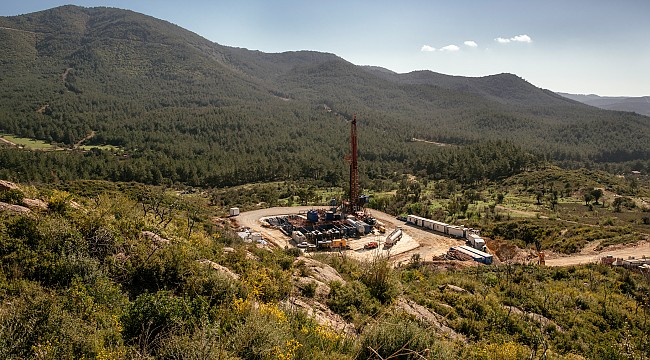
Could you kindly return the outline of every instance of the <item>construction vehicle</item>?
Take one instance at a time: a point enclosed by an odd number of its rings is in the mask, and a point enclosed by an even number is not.
[[[380,245],[377,242],[373,241],[368,243],[367,242],[364,246],[364,249],[368,250],[370,249],[374,249],[378,247]]]

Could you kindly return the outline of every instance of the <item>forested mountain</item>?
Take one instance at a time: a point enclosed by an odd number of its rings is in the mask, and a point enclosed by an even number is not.
[[[0,175],[26,181],[92,177],[115,180],[157,183],[165,178],[194,185],[213,186],[305,177],[335,182],[344,175],[348,130],[345,119],[357,114],[359,119],[362,172],[377,177],[399,171],[414,171],[413,164],[426,162],[433,155],[457,151],[410,141],[414,138],[466,146],[487,141],[496,148],[501,139],[542,156],[579,163],[637,161],[644,167],[650,155],[650,117],[600,110],[562,98],[508,73],[473,79],[426,72],[403,74],[354,65],[334,55],[307,51],[272,54],[218,45],[173,24],[127,10],[66,6],[31,14],[0,18],[0,130],[6,133],[71,146],[93,133],[87,144],[118,146],[123,151],[117,157],[109,151],[28,153],[8,149],[0,150]]]
[[[566,98],[581,102],[588,105],[597,107],[602,109],[622,111],[631,111],[643,115],[650,116],[650,96],[636,97],[605,97],[592,94],[588,95],[574,94],[562,93],[558,92],[556,93]]]

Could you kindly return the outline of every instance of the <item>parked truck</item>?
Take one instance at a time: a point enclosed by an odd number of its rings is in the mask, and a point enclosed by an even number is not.
[[[466,237],[470,245],[475,249],[485,252],[487,248],[486,249],[485,241],[477,234],[472,233],[468,233]]]

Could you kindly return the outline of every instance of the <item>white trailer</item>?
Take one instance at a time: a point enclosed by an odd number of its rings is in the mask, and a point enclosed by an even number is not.
[[[460,238],[464,238],[465,233],[464,228],[459,226],[450,225],[448,226],[447,227],[448,235],[454,236]]]
[[[438,232],[445,233],[445,229],[448,225],[448,224],[436,221],[433,221],[433,230]]]

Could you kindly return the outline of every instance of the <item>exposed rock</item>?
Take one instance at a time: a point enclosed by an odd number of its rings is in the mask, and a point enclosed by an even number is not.
[[[48,204],[43,201],[39,199],[32,199],[24,198],[23,201],[23,205],[24,205],[29,208],[34,209],[38,209],[47,210],[48,208]]]
[[[19,186],[14,183],[4,180],[0,180],[0,191],[17,190],[19,190]]]
[[[448,289],[451,291],[458,293],[464,294],[468,294],[469,292],[466,290],[460,287],[454,285],[448,284],[439,286],[440,291],[445,291],[443,290]]]
[[[13,213],[18,214],[26,215],[31,213],[31,211],[29,208],[18,205],[12,205],[7,203],[1,202],[0,203],[0,211],[4,211]]]
[[[155,245],[159,246],[166,245],[170,243],[170,240],[163,238],[160,236],[150,231],[142,231],[141,234],[144,237],[151,240]]]
[[[322,282],[317,280],[310,277],[299,277],[295,279],[295,284],[298,289],[302,291],[306,289],[306,287],[313,283],[316,285],[316,290],[314,296],[316,298],[326,298],[329,294],[331,289],[328,285]]]
[[[444,317],[410,300],[403,298],[399,298],[396,305],[396,308],[401,310],[408,314],[413,316],[420,321],[426,322],[436,328],[441,333],[453,340],[457,340],[466,341],[465,337],[461,334],[456,333],[455,331],[443,323]]]
[[[74,201],[71,200],[69,203],[69,204],[73,209],[78,210],[82,208],[82,206],[78,203]]]
[[[239,279],[239,275],[235,273],[231,270],[210,260],[206,259],[201,259],[203,260],[197,260],[200,264],[208,265],[219,272],[235,280]]]
[[[346,282],[336,270],[330,266],[322,263],[318,261],[311,258],[301,256],[295,260],[294,265],[300,262],[303,262],[304,269],[298,269],[297,271],[301,273],[300,276],[312,278],[322,283],[327,284],[333,281],[338,281],[345,285]]]
[[[564,330],[553,321],[543,316],[543,315],[531,312],[527,312],[523,310],[513,306],[504,306],[504,308],[510,312],[520,315],[526,316],[532,320],[537,322],[541,325],[545,327],[552,325],[556,327],[558,331],[563,332]]]
[[[331,328],[334,332],[343,333],[350,336],[356,336],[356,331],[354,325],[345,321],[341,316],[333,312],[325,305],[317,301],[310,301],[308,302],[302,299],[294,297],[292,297],[282,303],[291,309],[299,309],[304,311],[319,324]]]
[[[224,247],[223,250],[224,253],[231,253],[235,251],[235,249],[231,247]]]

